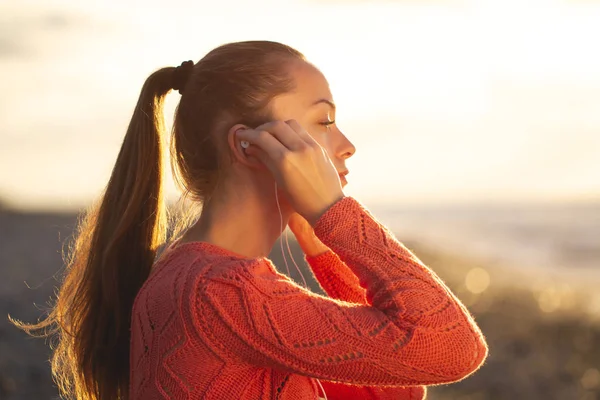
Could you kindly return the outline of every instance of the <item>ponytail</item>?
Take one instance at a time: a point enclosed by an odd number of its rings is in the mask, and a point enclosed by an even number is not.
[[[143,87],[109,181],[101,201],[90,209],[80,224],[66,264],[65,276],[54,305],[46,319],[35,324],[28,324],[11,319],[15,324],[29,333],[43,331],[40,336],[51,336],[55,339],[52,358],[52,371],[61,395],[67,398],[90,400],[127,399],[129,380],[129,355],[131,312],[135,297],[149,274],[159,246],[164,242],[166,233],[166,213],[163,196],[163,154],[165,131],[163,112],[164,98],[171,89],[175,67],[159,69],[147,79]]]
[[[216,132],[223,121],[260,120],[269,113],[269,104],[275,97],[293,90],[295,83],[288,73],[290,63],[306,60],[300,52],[280,43],[268,41],[247,41],[224,44],[212,50],[196,63],[186,61],[176,68],[164,68],[153,73],[145,82],[104,195],[98,204],[91,208],[80,223],[66,263],[66,272],[55,303],[45,319],[33,325],[10,320],[29,333],[53,337],[52,372],[62,397],[83,400],[128,400],[131,313],[134,300],[140,288],[148,277],[159,246],[166,238],[166,211],[163,202],[163,152],[165,132],[163,113],[164,96],[173,88],[183,93],[176,112],[170,150],[175,181],[185,195],[190,195],[195,204],[203,203],[213,195],[227,157],[220,149],[224,136]],[[172,235],[176,236],[189,222],[192,214],[182,210],[183,214]]]

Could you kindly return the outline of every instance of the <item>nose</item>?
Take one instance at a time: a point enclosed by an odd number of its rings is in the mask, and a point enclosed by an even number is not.
[[[341,139],[338,146],[337,152],[336,152],[338,157],[345,160],[349,158],[356,153],[356,148],[353,144],[344,134],[340,132]]]

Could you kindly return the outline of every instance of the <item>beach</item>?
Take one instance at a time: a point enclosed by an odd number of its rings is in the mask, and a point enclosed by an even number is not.
[[[451,235],[457,243],[444,241],[440,233],[427,233],[443,223],[451,231],[451,224],[440,217],[428,217],[430,229],[422,229],[420,234],[414,226],[425,226],[424,217],[416,217],[417,213],[391,213],[377,209],[375,213],[392,228],[397,238],[438,274],[469,309],[485,334],[490,348],[490,355],[483,367],[473,375],[458,383],[429,388],[427,399],[438,400],[531,399],[600,400],[600,302],[598,269],[580,260],[567,264],[578,266],[560,269],[560,265],[530,265],[536,258],[500,257],[469,250],[471,239],[465,236]],[[0,212],[0,314],[4,316],[0,321],[0,399],[20,400],[31,399],[50,399],[58,395],[52,383],[48,361],[49,349],[44,340],[29,337],[9,323],[7,315],[33,323],[42,313],[55,288],[61,270],[63,249],[74,229],[78,217],[71,213],[22,213],[5,210]],[[323,294],[304,262],[298,247],[289,233],[293,255],[312,291]],[[287,273],[278,241],[270,256],[281,272]],[[291,278],[302,285],[302,279],[288,259]],[[505,252],[518,252],[505,244]],[[592,243],[591,238],[584,235],[584,239]],[[413,227],[407,222],[412,217]],[[523,216],[516,221],[527,220]]]

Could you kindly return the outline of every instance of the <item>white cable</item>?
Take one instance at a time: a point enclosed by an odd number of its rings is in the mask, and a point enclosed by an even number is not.
[[[308,289],[308,286],[304,277],[299,267],[295,261],[293,257],[292,252],[290,248],[289,241],[288,236],[289,238],[288,231],[286,228],[285,232],[286,248],[287,246],[288,253],[297,270],[302,278],[304,285],[305,288]],[[283,245],[280,239],[280,243],[282,248],[282,256],[283,254]]]
[[[324,396],[324,400],[327,400],[327,396],[325,391],[320,381],[318,380],[320,379],[315,378],[317,382],[321,388],[321,390],[323,393],[325,397]],[[322,399],[320,396],[319,399]]]
[[[304,286],[307,290],[308,288],[306,281],[300,269],[295,261],[291,252],[288,239],[287,231],[286,229],[285,235],[287,247],[289,252],[290,252],[290,256],[294,264],[304,283]],[[283,220],[282,213],[278,197],[277,187],[277,183],[275,181],[275,192],[276,202],[278,207],[278,211],[280,216],[280,232],[284,231],[283,230]],[[288,263],[284,252],[282,239],[280,235],[280,244],[282,256],[287,269],[288,276],[290,276],[290,272]]]
[[[289,255],[293,262],[304,283],[304,286],[307,290],[308,288],[306,281],[300,269],[294,259],[289,245],[288,235],[286,230],[285,235],[287,250],[288,248]],[[283,230],[283,218],[281,208],[279,202],[277,188],[277,182],[275,182],[275,196],[279,214],[280,216],[280,232],[284,231]],[[289,267],[287,261],[284,251],[281,236],[279,237],[280,244],[282,256],[285,264],[287,272],[289,278],[290,274]],[[325,391],[321,383],[318,378],[315,378],[321,389],[324,395],[324,399],[327,400],[327,396]]]

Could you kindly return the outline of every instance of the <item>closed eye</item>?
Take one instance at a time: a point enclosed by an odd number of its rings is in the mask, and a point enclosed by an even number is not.
[[[335,124],[335,120],[329,120],[327,121],[319,123],[324,126],[329,126]]]

